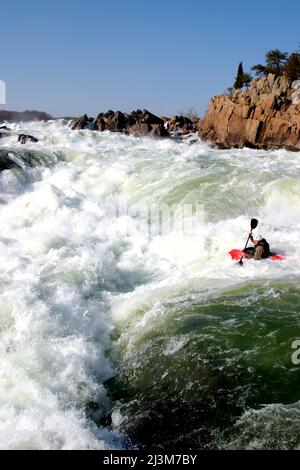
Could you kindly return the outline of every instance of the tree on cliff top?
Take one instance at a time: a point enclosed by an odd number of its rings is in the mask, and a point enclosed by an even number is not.
[[[244,72],[243,68],[243,64],[244,63],[240,62],[238,68],[237,74],[234,85],[233,86],[234,89],[240,89],[244,87],[249,85],[252,79],[252,78],[249,74]]]
[[[254,65],[251,69],[253,71],[259,76],[265,76],[271,73],[277,76],[283,75],[285,66],[288,58],[288,52],[283,52],[278,49],[273,49],[266,53],[265,57],[266,65],[258,64]]]
[[[290,82],[300,79],[300,54],[298,53],[292,53],[288,58],[285,65],[284,69],[284,73]]]
[[[243,85],[243,74],[244,76],[243,64],[244,63],[240,62],[238,68],[237,74],[234,85],[232,86],[236,89],[241,89]]]

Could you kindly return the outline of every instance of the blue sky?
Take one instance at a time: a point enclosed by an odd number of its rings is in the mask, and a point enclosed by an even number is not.
[[[254,0],[246,2],[235,0],[222,1],[180,0],[79,0],[11,0],[1,3],[1,46],[0,79],[7,83],[7,105],[3,108],[16,110],[33,109],[45,110],[56,116],[63,115],[78,115],[86,112],[91,115],[110,109],[129,111],[144,107],[157,114],[171,115],[186,110],[192,106],[203,115],[210,97],[226,90],[232,84],[239,61],[243,60],[246,71],[251,65],[263,61],[265,52],[272,48],[278,48],[290,52],[298,48],[300,41],[299,23],[300,13],[300,0]]]

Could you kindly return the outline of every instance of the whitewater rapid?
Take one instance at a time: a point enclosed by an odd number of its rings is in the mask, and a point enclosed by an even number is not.
[[[157,427],[159,422],[151,418],[154,402],[168,425],[171,419],[160,400],[167,389],[164,401],[169,409],[176,399],[177,416],[191,416],[200,404],[210,410],[227,402],[225,415],[231,419],[232,435],[220,417],[217,428],[210,429],[209,439],[202,437],[203,447],[234,448],[263,448],[289,446],[289,435],[296,433],[290,421],[299,419],[300,407],[296,389],[300,368],[289,363],[292,342],[299,337],[300,211],[300,159],[298,154],[286,151],[226,150],[211,149],[195,137],[182,141],[131,137],[107,132],[71,131],[62,120],[46,123],[12,124],[13,132],[27,132],[39,138],[38,144],[17,145],[15,135],[1,139],[0,147],[18,153],[34,151],[43,156],[41,165],[5,170],[0,175],[0,443],[1,449],[103,449],[124,448],[131,439],[148,444],[151,437],[145,435],[141,416]],[[149,237],[148,217],[137,214],[117,214],[120,204],[132,207],[164,204],[176,207],[188,204],[203,206],[204,220],[184,232],[176,229]],[[252,216],[260,220],[259,232],[268,239],[272,249],[288,257],[284,262],[247,262],[239,269],[227,254],[230,249],[243,247]],[[197,424],[184,425],[181,434],[191,431],[201,436],[212,421],[206,414],[197,416]],[[257,367],[267,363],[271,374],[256,401],[248,398],[262,382]],[[228,397],[233,389],[242,398],[238,410],[229,413]],[[288,396],[280,389],[278,375],[287,370],[287,387],[292,383],[293,392]],[[271,445],[268,440],[266,424],[277,431]],[[158,438],[167,446],[169,437],[162,433]],[[291,447],[300,446],[298,433]],[[289,326],[288,333],[281,338],[281,329]],[[235,378],[233,370],[242,369],[241,376]],[[180,435],[173,430],[174,441],[180,442]],[[219,373],[223,377],[221,387],[216,381]],[[238,338],[253,338],[247,345]],[[223,392],[222,404],[218,402],[221,388]]]

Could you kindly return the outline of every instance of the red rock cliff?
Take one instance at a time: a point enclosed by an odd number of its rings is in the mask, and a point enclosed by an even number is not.
[[[200,125],[200,135],[203,139],[211,142],[223,148],[248,146],[254,148],[285,148],[293,150],[300,150],[300,86],[299,81],[291,85],[284,76],[277,78],[271,74],[266,77],[254,80],[247,90],[237,91],[230,95],[215,96],[210,102],[208,110]]]

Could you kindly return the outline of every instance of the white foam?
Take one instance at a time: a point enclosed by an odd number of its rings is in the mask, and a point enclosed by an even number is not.
[[[4,201],[0,208],[0,261],[1,265],[0,318],[1,351],[0,374],[0,448],[108,448],[122,446],[122,439],[116,430],[112,431],[98,427],[84,410],[87,401],[97,402],[101,414],[109,413],[110,404],[102,383],[115,373],[106,352],[111,346],[110,335],[115,325],[124,326],[122,339],[126,345],[125,357],[133,353],[139,337],[165,312],[163,302],[186,294],[199,296],[218,288],[249,280],[299,275],[299,230],[300,226],[299,197],[299,156],[289,152],[265,152],[249,150],[226,151],[212,150],[200,142],[192,143],[129,137],[124,135],[86,131],[71,132],[63,122],[28,123],[25,130],[41,139],[37,147],[30,143],[28,148],[39,148],[60,161],[52,167],[42,169],[29,184],[12,170],[0,174],[0,198]],[[204,204],[206,224],[195,231],[183,233],[175,231],[149,239],[147,219],[130,215],[117,218],[115,210],[118,201],[134,204],[166,203],[170,204],[195,203]],[[261,221],[259,229],[271,244],[271,248],[288,255],[288,260],[281,263],[248,261],[243,269],[238,269],[227,254],[231,248],[243,248],[252,216]],[[185,345],[183,338],[168,345],[165,354],[174,354]],[[12,137],[4,139],[3,145],[15,149],[21,148]],[[24,128],[21,123],[11,126],[16,133]],[[115,429],[120,425],[120,416],[114,416]]]

